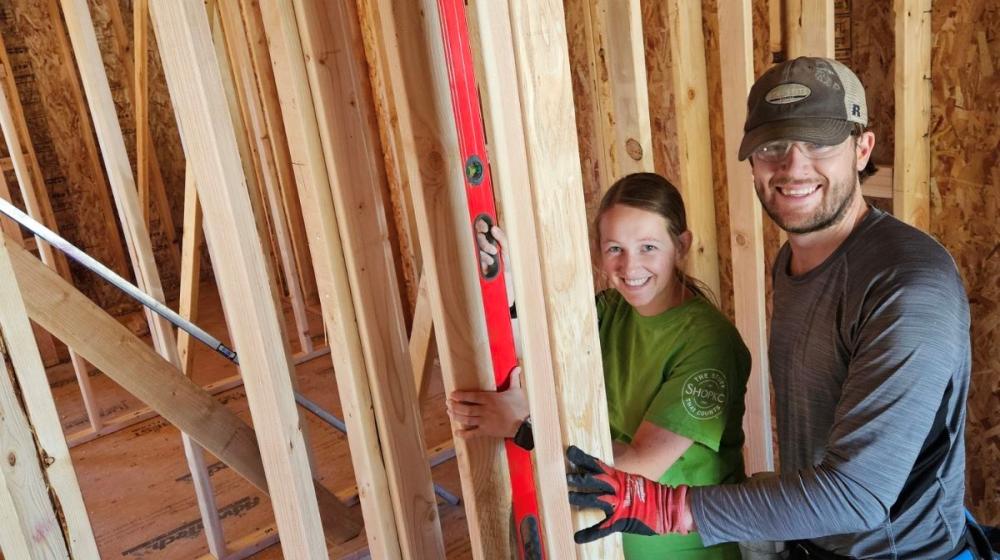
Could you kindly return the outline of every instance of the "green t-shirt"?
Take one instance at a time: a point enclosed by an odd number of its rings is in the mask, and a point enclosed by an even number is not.
[[[736,329],[711,303],[701,297],[693,297],[680,305],[656,316],[643,317],[613,289],[598,294],[597,306],[611,433],[615,441],[629,443],[643,420],[695,441],[693,445],[659,478],[659,482],[673,486],[681,484],[700,486],[740,482],[746,477],[742,455],[744,399],[751,358]],[[661,558],[688,560],[740,559],[736,543],[704,548],[698,534],[653,536],[624,535],[625,557],[629,560]]]

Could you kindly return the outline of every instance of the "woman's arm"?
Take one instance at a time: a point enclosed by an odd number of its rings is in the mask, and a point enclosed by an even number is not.
[[[655,481],[681,457],[692,444],[692,440],[660,427],[648,421],[643,421],[636,432],[631,443],[626,445],[615,442],[614,449],[615,467],[620,470],[641,475]]]

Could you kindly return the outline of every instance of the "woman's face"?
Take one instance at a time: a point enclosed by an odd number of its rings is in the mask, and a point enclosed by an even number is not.
[[[656,315],[674,306],[678,287],[677,269],[686,249],[677,247],[669,233],[667,219],[656,213],[617,203],[604,213],[598,224],[600,259],[600,268],[607,276],[611,285],[643,316]]]

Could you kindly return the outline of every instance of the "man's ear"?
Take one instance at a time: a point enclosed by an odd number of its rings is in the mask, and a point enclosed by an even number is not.
[[[867,165],[872,153],[875,143],[875,137],[873,132],[869,131],[864,131],[861,135],[856,138],[857,171],[862,171]]]
[[[693,241],[693,237],[692,233],[688,229],[678,236],[678,241],[680,246],[678,248],[678,252],[681,257],[685,257],[688,253],[690,249],[691,245]]]

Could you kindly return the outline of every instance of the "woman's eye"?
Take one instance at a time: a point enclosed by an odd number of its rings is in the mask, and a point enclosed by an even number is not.
[[[620,247],[611,246],[613,247],[609,247],[606,249],[606,253],[611,254],[618,254],[620,251]]]
[[[658,248],[654,245],[648,244],[642,247],[644,251],[652,251],[657,249]]]

